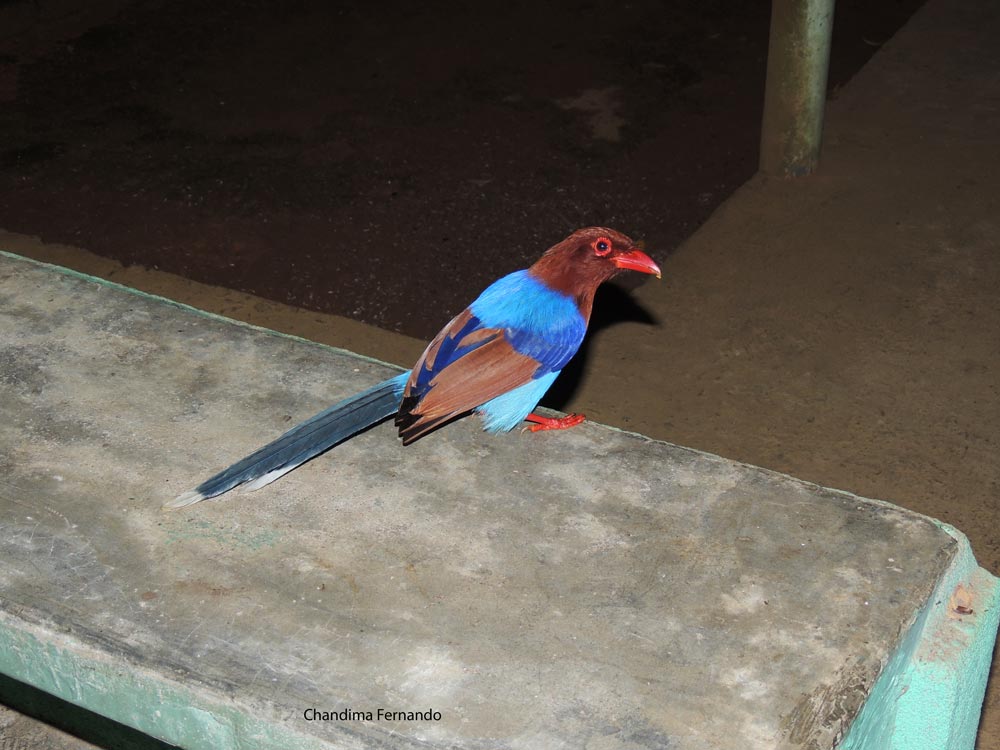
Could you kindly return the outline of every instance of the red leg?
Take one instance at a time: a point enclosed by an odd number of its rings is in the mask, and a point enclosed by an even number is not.
[[[559,429],[567,429],[580,424],[585,420],[585,415],[581,414],[569,414],[560,418],[554,418],[546,417],[531,413],[526,417],[526,421],[536,423],[526,428],[526,429],[532,432]]]

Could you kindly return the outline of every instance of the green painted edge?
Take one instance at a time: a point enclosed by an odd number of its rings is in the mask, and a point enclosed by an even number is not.
[[[838,750],[973,750],[1000,619],[1000,580],[978,566],[966,536],[946,523],[935,521],[937,525],[955,539],[958,546],[957,553],[872,687],[864,705],[841,743],[837,745]],[[974,592],[973,615],[957,618],[948,617],[950,597],[960,584]]]
[[[203,690],[198,690],[137,665],[126,663],[85,645],[70,636],[28,623],[0,610],[0,672],[156,738],[192,750],[268,750],[307,750],[333,746],[318,738],[300,733],[261,715],[267,712],[250,713]]]
[[[124,292],[194,313],[201,317],[234,325],[250,330],[299,342],[371,363],[387,367],[402,373],[406,368],[341,348],[332,346],[287,333],[256,325],[198,308],[169,298],[143,291],[112,281],[80,272],[66,267],[33,259],[0,249],[0,256],[34,266],[54,271],[62,275],[98,284],[102,286]]]

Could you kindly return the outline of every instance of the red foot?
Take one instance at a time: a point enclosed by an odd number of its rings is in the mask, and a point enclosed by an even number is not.
[[[530,431],[535,432],[548,430],[567,429],[573,427],[582,423],[585,419],[585,415],[581,414],[569,414],[561,418],[550,418],[531,413],[524,419],[535,424],[525,428]]]

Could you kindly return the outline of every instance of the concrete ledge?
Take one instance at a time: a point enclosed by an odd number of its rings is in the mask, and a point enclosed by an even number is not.
[[[941,577],[933,594],[903,638],[877,682],[848,735],[840,746],[841,750],[957,750],[974,747],[993,649],[1000,620],[1000,589],[996,578],[978,566],[965,535],[946,524],[940,525],[958,541],[958,551],[950,566]]]
[[[848,737],[856,749],[901,733],[937,681],[919,677],[927,664],[954,696],[945,733],[959,748],[978,707],[996,623],[996,581],[976,567],[964,541],[916,513],[591,423],[563,434],[486,436],[468,419],[403,450],[388,425],[371,430],[260,492],[165,515],[159,503],[302,418],[393,371],[390,366],[232,322],[14,257],[0,257],[0,397],[6,417],[0,427],[0,671],[183,747],[824,748],[836,747],[859,713],[873,731]],[[378,709],[434,714],[410,720],[378,719]],[[309,708],[347,716],[308,719]]]

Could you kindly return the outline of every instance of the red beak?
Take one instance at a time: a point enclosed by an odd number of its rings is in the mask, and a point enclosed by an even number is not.
[[[647,255],[639,249],[634,248],[626,252],[613,258],[613,263],[618,267],[624,269],[637,271],[643,273],[654,275],[659,279],[661,275],[660,269],[654,261]]]

